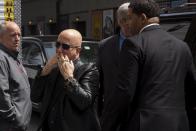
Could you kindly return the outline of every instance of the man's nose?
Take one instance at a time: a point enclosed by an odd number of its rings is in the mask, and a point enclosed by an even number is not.
[[[21,37],[18,35],[16,35],[16,40],[18,40],[19,41]]]

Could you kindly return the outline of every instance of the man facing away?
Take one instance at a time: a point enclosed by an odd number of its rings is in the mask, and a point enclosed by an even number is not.
[[[21,31],[17,24],[9,21],[9,22],[2,23],[0,26],[0,131],[26,131],[30,121],[32,107],[30,97],[30,86],[28,80],[28,78],[23,66],[19,60],[17,58],[18,52],[18,48],[20,44]]]
[[[80,33],[76,30],[72,29],[66,29],[59,34],[58,39],[56,43],[56,54],[46,65],[41,72],[41,76],[37,78],[37,80],[34,86],[36,88],[44,88],[43,97],[34,97],[34,101],[42,101],[42,106],[41,121],[39,131],[42,127],[42,131],[99,131],[100,127],[96,110],[95,105],[95,100],[97,96],[98,92],[98,82],[99,80],[98,71],[95,65],[91,64],[85,64],[81,61],[79,56],[81,51],[82,37]],[[37,95],[42,92],[32,92],[32,95]]]
[[[110,104],[106,106],[104,113],[105,116],[101,123],[102,125],[103,131],[114,131],[117,127],[116,125],[124,119],[124,112],[128,109],[132,112],[129,116],[129,123],[124,131],[189,131],[189,128],[187,116],[185,108],[185,100],[184,85],[188,85],[184,80],[188,78],[191,83],[195,85],[196,78],[191,53],[187,44],[164,31],[160,27],[158,23],[152,22],[152,18],[157,20],[159,16],[159,6],[152,0],[130,0],[129,11],[131,18],[131,27],[131,32],[134,36],[124,42],[121,52],[120,59],[120,73],[118,79],[118,84],[109,97]]]

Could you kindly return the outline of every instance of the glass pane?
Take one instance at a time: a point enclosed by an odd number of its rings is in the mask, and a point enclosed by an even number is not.
[[[40,47],[35,44],[32,42],[23,42],[22,46],[23,62],[25,64],[32,64],[39,65],[43,65],[43,60],[41,51]]]
[[[54,57],[54,55],[56,52],[55,42],[43,42],[44,49],[46,53],[47,59],[49,60],[53,55]]]
[[[27,63],[26,59],[27,61],[27,55],[29,51],[30,50],[29,45],[32,45],[28,43],[30,42],[23,42],[22,45],[22,53],[23,63]]]
[[[190,25],[190,22],[173,22],[169,23],[163,23],[161,24],[161,28],[173,35],[179,39],[184,40],[187,32]]]
[[[82,47],[82,48],[81,52],[80,57],[83,62],[95,62],[96,60],[98,47],[98,43],[83,42]]]

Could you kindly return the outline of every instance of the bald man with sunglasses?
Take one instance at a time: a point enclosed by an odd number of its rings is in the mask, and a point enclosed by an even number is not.
[[[96,67],[92,64],[85,64],[81,62],[79,57],[81,49],[82,37],[80,33],[76,30],[72,29],[66,29],[59,34],[58,39],[56,43],[56,54],[45,66],[41,72],[40,77],[38,77],[33,88],[43,88],[43,92],[39,92],[40,94],[37,92],[32,92],[32,96],[33,95],[39,96],[33,100],[38,102],[42,99],[42,106],[41,121],[38,130],[42,129],[42,131],[99,131],[100,129],[99,123],[97,115],[95,108],[95,100],[97,96],[98,84],[98,72]],[[41,94],[44,94],[43,97]]]

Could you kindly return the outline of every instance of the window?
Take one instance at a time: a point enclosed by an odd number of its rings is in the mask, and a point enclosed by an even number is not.
[[[51,56],[54,56],[56,52],[55,42],[43,42],[44,49],[46,54],[46,56],[48,60],[51,58],[53,57]]]
[[[23,63],[26,64],[41,65],[43,65],[44,64],[42,56],[41,50],[39,46],[32,42],[23,42],[22,47]]]
[[[90,62],[95,62],[96,60],[98,47],[98,43],[88,42],[83,42],[82,46],[82,50],[80,56],[81,60],[86,63],[87,61],[87,63]]]
[[[176,21],[178,22],[173,22],[163,23],[161,24],[161,28],[166,31],[173,35],[179,39],[184,40],[187,32],[189,28],[190,24],[190,22],[186,21],[188,22],[184,21],[186,22],[180,22]]]

